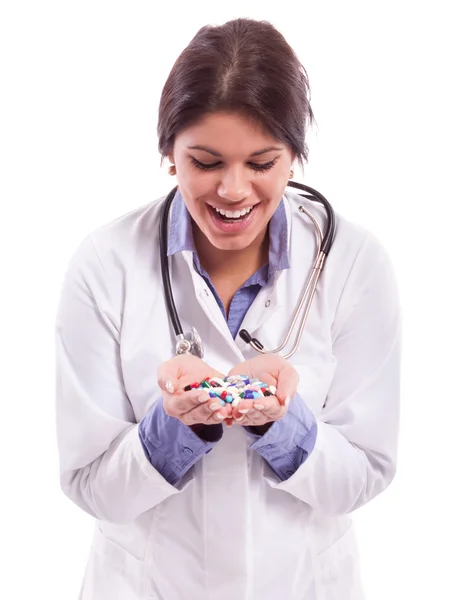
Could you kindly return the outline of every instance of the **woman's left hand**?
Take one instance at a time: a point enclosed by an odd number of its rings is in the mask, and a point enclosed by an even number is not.
[[[291,398],[295,395],[299,381],[299,377],[297,372],[288,361],[278,355],[272,354],[258,356],[245,362],[239,364],[230,371],[229,375],[246,375],[252,379],[256,378],[269,385],[274,385],[277,389],[276,396],[267,396],[254,400],[241,400],[240,404],[232,409],[232,418],[241,425],[258,427],[279,420],[286,414]]]

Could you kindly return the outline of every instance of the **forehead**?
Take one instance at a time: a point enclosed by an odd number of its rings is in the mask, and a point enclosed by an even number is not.
[[[198,145],[209,147],[224,155],[250,154],[269,146],[275,146],[283,149],[285,146],[269,133],[256,121],[238,113],[227,113],[220,112],[207,114],[198,122],[186,128],[177,135],[175,141],[175,147],[179,146],[185,148]]]

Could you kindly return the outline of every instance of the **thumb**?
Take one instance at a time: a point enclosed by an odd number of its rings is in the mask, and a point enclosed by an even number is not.
[[[178,381],[176,367],[175,369],[168,363],[164,363],[159,367],[157,375],[158,384],[161,390],[166,392],[172,395],[178,388]]]
[[[299,376],[296,370],[291,365],[287,365],[279,372],[276,396],[280,403],[286,406],[288,406],[291,399],[296,393],[299,382]]]

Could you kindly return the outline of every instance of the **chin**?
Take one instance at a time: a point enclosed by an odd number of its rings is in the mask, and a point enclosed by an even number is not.
[[[228,239],[224,240],[218,239],[210,239],[209,240],[212,245],[219,250],[224,251],[242,251],[250,245],[249,241],[240,239],[238,240],[234,239],[230,240]]]

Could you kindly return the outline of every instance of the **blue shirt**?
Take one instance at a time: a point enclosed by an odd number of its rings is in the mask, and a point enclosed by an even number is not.
[[[178,190],[173,202],[168,243],[168,256],[184,251],[193,251],[195,270],[205,279],[224,315],[233,338],[237,335],[245,315],[262,287],[268,284],[275,271],[289,268],[286,212],[283,199],[271,219],[269,229],[269,261],[241,286],[233,298],[227,316],[222,302],[208,275],[200,263],[193,240],[191,218],[180,192]],[[166,415],[161,398],[139,424],[139,435],[145,452],[151,463],[169,483],[174,484],[205,454],[211,451],[223,433],[223,425],[209,426],[203,440],[179,420]],[[297,393],[293,398],[288,411],[282,419],[273,423],[264,436],[257,435],[251,427],[244,428],[253,440],[250,449],[259,453],[269,464],[281,481],[289,478],[309,456],[316,442],[317,426],[315,417]]]

